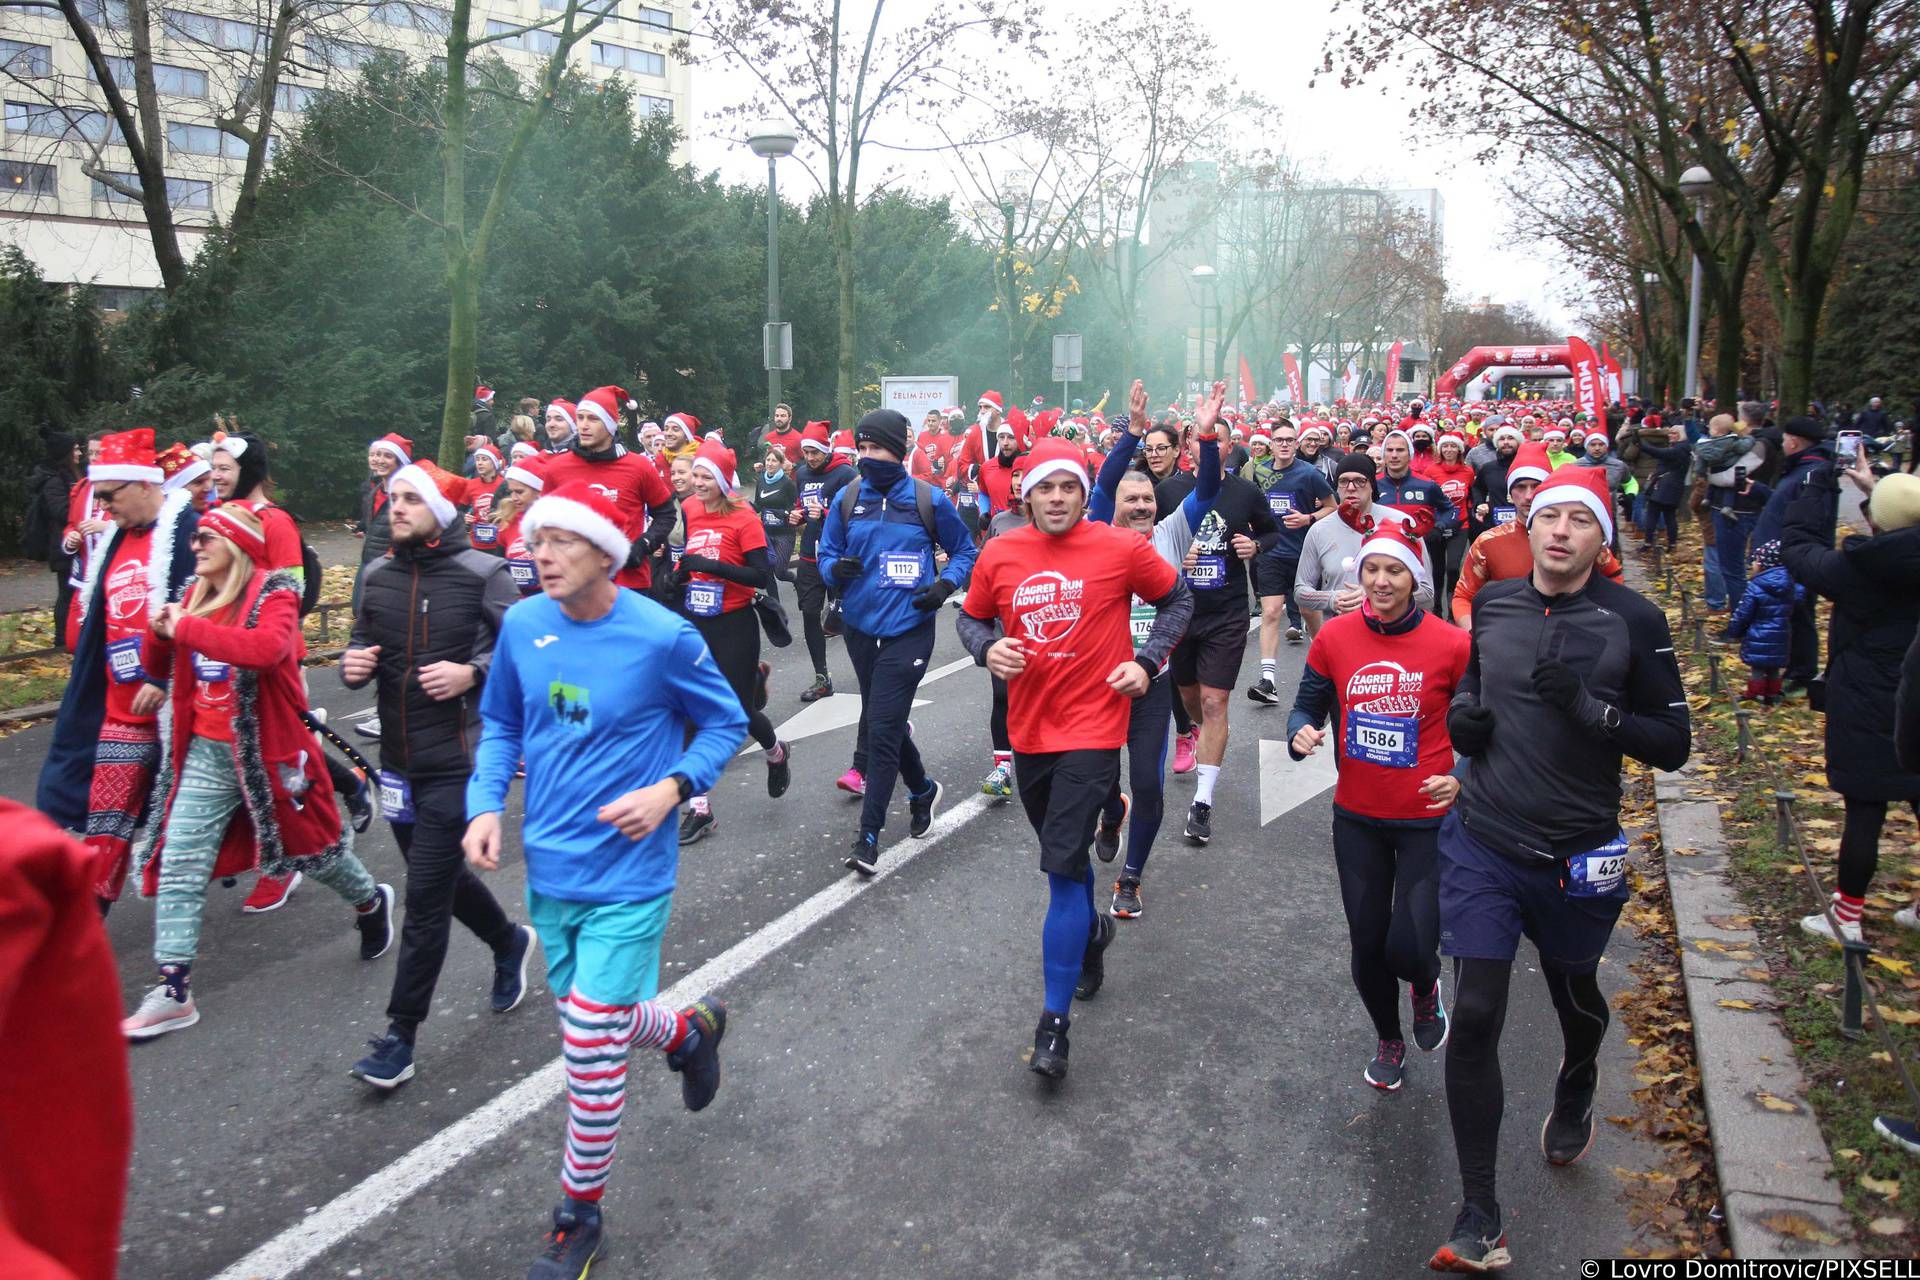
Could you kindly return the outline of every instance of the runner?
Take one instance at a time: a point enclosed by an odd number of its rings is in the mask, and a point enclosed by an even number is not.
[[[1526,531],[1531,504],[1537,490],[1549,475],[1546,446],[1530,441],[1516,451],[1504,480],[1504,492],[1514,516],[1506,520],[1504,510],[1495,509],[1493,527],[1474,541],[1466,554],[1449,604],[1456,624],[1471,627],[1474,598],[1488,583],[1527,576],[1535,562]],[[1621,582],[1623,569],[1611,551],[1603,547],[1595,567],[1603,576]]]
[[[990,741],[993,753],[993,765],[981,784],[981,793],[1000,800],[1013,794],[1013,750],[1008,728],[1009,695],[1006,681],[989,672],[991,696]],[[1027,502],[1016,491],[1014,501],[1008,509],[994,516],[984,532],[982,545],[998,535],[1030,524]],[[1019,472],[1014,473],[1017,486]]]
[[[977,555],[964,524],[944,493],[905,474],[908,422],[894,410],[877,410],[864,415],[856,429],[860,479],[828,509],[818,547],[819,570],[842,590],[846,648],[861,685],[864,764],[861,822],[845,864],[860,875],[874,875],[880,853],[878,839],[898,775],[909,787],[909,835],[925,837],[942,794],[942,786],[927,775],[907,727],[907,715],[933,649],[935,617],[949,595],[965,586]],[[935,576],[935,550],[945,550],[949,563]]]
[[[1067,1074],[1071,1001],[1096,995],[1104,979],[1104,951],[1115,933],[1112,918],[1095,910],[1089,853],[1102,803],[1117,783],[1119,748],[1127,741],[1130,701],[1148,692],[1191,613],[1191,596],[1180,574],[1159,555],[1150,539],[1082,519],[1090,490],[1078,448],[1064,441],[1042,440],[1030,452],[1021,483],[1035,522],[996,539],[983,554],[957,623],[961,640],[976,660],[1009,683],[1012,736],[1021,801],[1039,839],[1041,868],[1049,878],[1049,903],[1042,939],[1045,997],[1029,1063],[1031,1070],[1057,1081]],[[1131,601],[1136,595],[1158,611],[1148,636],[1136,649],[1130,638]]]
[[[710,1104],[720,1084],[719,1048],[727,1023],[725,1008],[709,996],[680,1011],[657,1002],[661,940],[671,906],[679,853],[670,820],[679,804],[714,785],[747,728],[743,711],[693,627],[641,593],[616,589],[614,578],[632,554],[624,513],[589,484],[578,483],[543,495],[524,517],[544,594],[507,612],[480,705],[484,730],[467,795],[466,857],[474,868],[491,872],[501,864],[502,812],[519,761],[525,760],[524,844],[529,914],[540,937],[563,1036],[569,1115],[561,1169],[562,1199],[529,1280],[580,1280],[605,1239],[600,1201],[611,1170],[625,1098],[628,1052],[634,1046],[664,1050],[669,1068],[681,1074],[684,1105],[695,1112]]]
[[[661,471],[641,455],[628,452],[615,441],[620,417],[629,398],[619,387],[606,386],[585,394],[576,406],[578,435],[567,451],[549,456],[541,466],[547,492],[584,479],[613,500],[623,516],[625,530],[633,544],[633,563],[622,566],[617,585],[645,592],[652,582],[648,556],[666,544],[675,517],[671,491]],[[676,414],[667,419],[669,433],[688,430],[688,416]]]
[[[818,564],[818,541],[827,511],[836,501],[840,491],[855,475],[854,468],[831,452],[829,423],[808,422],[801,447],[802,462],[793,475],[799,499],[787,519],[798,532],[795,579],[797,605],[802,618],[804,641],[815,671],[814,683],[798,697],[805,704],[834,694],[828,667],[823,616],[829,594]]]
[[[529,458],[514,461],[505,474],[506,492],[494,514],[500,522],[496,548],[506,561],[510,577],[521,597],[537,594],[539,587],[523,529],[524,515],[544,489],[545,480]]]
[[[1411,526],[1416,518],[1405,511],[1375,501],[1375,474],[1372,462],[1364,452],[1345,455],[1336,469],[1335,490],[1338,505],[1334,516],[1315,523],[1304,540],[1295,583],[1296,592],[1311,635],[1317,635],[1327,613],[1344,614],[1360,607],[1365,597],[1359,585],[1357,568],[1361,545],[1381,521],[1391,520]],[[1415,588],[1415,604],[1424,610],[1433,607],[1431,565]]]
[[[791,557],[797,537],[789,520],[797,501],[797,492],[787,452],[781,445],[773,444],[767,446],[758,468],[759,474],[752,503],[761,520],[774,572],[773,581],[767,589],[769,595],[778,600],[778,581],[792,581]]]
[[[1423,554],[1399,523],[1379,524],[1360,547],[1359,577],[1366,598],[1361,608],[1331,620],[1314,638],[1288,723],[1290,756],[1302,760],[1325,743],[1327,715],[1332,712],[1338,776],[1333,803],[1333,850],[1350,937],[1352,978],[1377,1034],[1377,1049],[1362,1078],[1384,1092],[1401,1087],[1406,1049],[1399,1012],[1399,981],[1409,984],[1415,1041],[1423,1051],[1437,1050],[1447,1039],[1446,1014],[1439,984],[1436,836],[1441,815],[1459,792],[1445,720],[1450,699],[1467,670],[1470,637],[1414,604],[1414,591],[1424,569]]]
[[[209,880],[264,865],[276,879],[291,879],[293,867],[324,883],[355,908],[361,960],[375,960],[391,945],[393,889],[376,881],[353,852],[353,831],[333,802],[333,789],[302,715],[309,710],[297,642],[301,588],[290,573],[269,570],[263,521],[242,503],[224,505],[202,518],[193,537],[195,581],[180,604],[167,604],[154,616],[144,643],[143,670],[151,688],[170,688],[173,707],[154,790],[161,799],[140,850],[145,894],[157,896],[154,954],[159,979],[122,1027],[129,1040],[146,1040],[194,1025],[201,1018],[190,987]]]
[[[141,666],[141,647],[150,622],[166,604],[177,601],[195,563],[190,540],[198,521],[182,491],[164,495],[150,428],[138,428],[103,438],[97,460],[87,468],[92,497],[111,518],[116,530],[88,563],[88,577],[73,601],[77,635],[70,675],[37,786],[35,807],[69,830],[83,832],[95,859],[95,889],[104,911],[118,898],[130,866],[131,842],[145,816],[160,752],[156,717],[166,697],[163,689],[148,681]]]
[[[1254,588],[1262,609],[1259,639],[1261,678],[1246,691],[1250,700],[1276,706],[1280,698],[1274,686],[1282,620],[1286,622],[1285,639],[1290,645],[1301,642],[1304,626],[1294,594],[1294,582],[1307,529],[1333,513],[1336,505],[1332,486],[1318,468],[1297,456],[1300,434],[1291,421],[1281,417],[1266,434],[1271,446],[1271,463],[1251,462],[1246,479],[1264,494],[1269,509],[1280,526],[1280,539],[1271,551],[1264,552],[1253,561]]]
[[[1440,436],[1435,446],[1435,459],[1427,468],[1427,478],[1438,484],[1463,519],[1443,534],[1438,528],[1426,539],[1429,557],[1436,571],[1436,601],[1449,601],[1470,541],[1464,526],[1464,520],[1476,474],[1464,461],[1466,445],[1465,437],[1450,429]]]
[[[497,1014],[512,1010],[523,998],[531,930],[513,924],[494,897],[463,863],[464,790],[472,765],[473,723],[504,613],[519,598],[506,563],[469,547],[464,520],[429,471],[414,463],[395,471],[388,485],[393,554],[365,570],[361,609],[339,663],[342,682],[351,689],[375,682],[382,732],[379,779],[381,806],[406,863],[405,918],[387,1013],[389,1028],[349,1072],[376,1089],[392,1089],[414,1077],[416,1030],[427,1017],[449,943],[452,920],[457,919],[494,953],[491,1006]]]
[[[1089,519],[1109,522],[1148,538],[1165,562],[1176,567],[1183,564],[1196,531],[1201,527],[1218,492],[1220,471],[1217,423],[1221,385],[1199,409],[1200,460],[1194,489],[1177,510],[1159,519],[1154,485],[1144,473],[1130,468],[1134,452],[1148,427],[1145,389],[1137,379],[1129,395],[1129,413],[1100,472],[1089,510]],[[1146,862],[1164,816],[1164,786],[1170,713],[1174,699],[1171,679],[1163,668],[1130,709],[1127,738],[1129,792],[1122,794],[1117,777],[1095,828],[1093,849],[1104,863],[1117,857],[1124,822],[1126,837],[1126,857],[1112,890],[1111,912],[1118,919],[1135,919],[1145,912],[1141,890]],[[1136,644],[1145,642],[1157,614],[1136,596],[1132,602],[1131,629]]]
[[[735,454],[714,439],[702,443],[693,463],[692,495],[683,506],[686,529],[686,547],[672,574],[679,610],[701,635],[719,671],[738,698],[747,719],[747,731],[765,751],[768,795],[783,797],[790,783],[790,746],[778,740],[755,692],[760,669],[760,625],[752,604],[754,592],[772,587],[772,565],[762,521],[738,496]],[[709,795],[703,790],[692,796],[679,828],[679,843],[695,843],[716,828]]]
[[[1569,466],[1551,474],[1532,497],[1527,528],[1534,564],[1530,575],[1488,586],[1472,604],[1473,655],[1447,721],[1453,748],[1469,758],[1460,796],[1439,832],[1441,946],[1455,961],[1455,994],[1446,1074],[1448,1102],[1465,1201],[1447,1242],[1430,1259],[1434,1270],[1485,1271],[1510,1262],[1496,1194],[1495,1166],[1503,1103],[1498,1047],[1518,938],[1532,938],[1563,1031],[1563,1057],[1539,1145],[1550,1164],[1565,1165],[1580,1159],[1591,1146],[1598,1049],[1610,1015],[1594,973],[1626,896],[1626,843],[1619,826],[1623,755],[1667,771],[1681,767],[1691,742],[1687,707],[1665,615],[1633,591],[1593,572],[1613,527],[1602,473]]]

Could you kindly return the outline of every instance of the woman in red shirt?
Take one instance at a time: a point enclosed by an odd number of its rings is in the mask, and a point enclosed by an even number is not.
[[[748,717],[750,735],[766,751],[768,795],[778,798],[786,792],[790,779],[790,746],[780,741],[763,709],[759,620],[752,606],[755,593],[773,585],[773,569],[764,527],[753,507],[738,497],[734,452],[710,439],[701,445],[691,464],[690,492],[681,505],[686,543],[670,578],[677,608],[700,631],[717,666],[734,691]],[[708,795],[693,796],[681,824],[680,843],[693,843],[715,826]]]
[[[468,520],[471,545],[477,549],[492,552],[498,549],[499,525],[493,514],[502,477],[501,457],[491,444],[483,444],[474,452],[473,463],[475,472],[474,483],[469,487]]]
[[[523,597],[538,594],[540,590],[531,554],[521,527],[525,512],[540,496],[544,486],[544,476],[527,460],[518,462],[507,469],[505,482],[506,492],[492,512],[499,524],[494,546],[488,549],[504,556],[514,583]]]
[[[156,812],[138,853],[144,867],[144,893],[157,897],[155,949],[159,980],[122,1027],[129,1039],[144,1040],[192,1025],[200,1018],[189,988],[208,882],[260,866],[282,879],[305,872],[356,906],[362,959],[382,955],[392,940],[392,888],[378,884],[352,851],[352,830],[342,819],[318,745],[301,717],[307,706],[298,658],[300,588],[290,575],[263,567],[269,555],[261,520],[245,507],[227,504],[204,515],[193,538],[197,577],[181,603],[166,605],[153,620],[142,649],[147,680],[171,691],[172,713],[154,789]]]
[[[1350,931],[1352,977],[1377,1031],[1378,1048],[1363,1077],[1370,1085],[1389,1092],[1401,1087],[1405,1049],[1399,1014],[1399,980],[1411,986],[1414,1039],[1427,1052],[1443,1046],[1450,1027],[1439,987],[1437,830],[1459,790],[1445,714],[1467,667],[1471,641],[1467,633],[1415,606],[1412,599],[1422,570],[1420,552],[1398,523],[1383,522],[1367,537],[1358,556],[1363,605],[1324,624],[1309,649],[1289,721],[1289,753],[1299,761],[1323,745],[1328,734],[1320,727],[1333,711],[1338,775],[1333,802],[1333,844],[1342,900]]]

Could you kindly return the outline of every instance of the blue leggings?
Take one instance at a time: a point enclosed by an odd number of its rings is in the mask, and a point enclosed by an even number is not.
[[[1169,710],[1177,701],[1173,696],[1170,678],[1154,679],[1147,692],[1131,704],[1127,748],[1129,797],[1131,802],[1123,876],[1139,880],[1164,816],[1164,783],[1169,735]],[[1121,790],[1117,780],[1103,808],[1103,818],[1115,820],[1121,809]]]
[[[1069,1013],[1075,989],[1081,975],[1082,963],[1096,920],[1093,873],[1090,865],[1080,879],[1047,872],[1050,895],[1043,930],[1043,965],[1046,1011],[1063,1016]]]

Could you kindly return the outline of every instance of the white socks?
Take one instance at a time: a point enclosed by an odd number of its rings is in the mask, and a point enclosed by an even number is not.
[[[1195,803],[1212,804],[1215,783],[1222,767],[1218,765],[1198,764],[1197,769],[1197,783],[1195,795]]]

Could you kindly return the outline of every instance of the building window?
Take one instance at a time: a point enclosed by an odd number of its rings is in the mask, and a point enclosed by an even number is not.
[[[212,183],[208,181],[169,177],[167,183],[169,202],[174,209],[212,209]],[[125,194],[97,178],[92,180],[93,199],[99,202],[137,204],[140,197]],[[143,187],[137,173],[113,172],[109,175],[131,190],[138,191]]]
[[[671,99],[643,94],[636,97],[636,106],[640,115],[644,118],[665,117],[671,119],[673,114],[673,104]]]
[[[374,46],[326,36],[315,35],[308,38],[306,48],[308,58],[321,65],[347,71],[356,70],[377,57],[381,51]]]
[[[167,8],[162,15],[163,27],[175,38],[224,50],[237,51],[264,52],[267,43],[263,30],[255,24]]]
[[[83,18],[92,26],[125,29],[129,24],[127,0],[79,0],[78,9]]]
[[[209,90],[209,80],[206,72],[191,68],[155,63],[151,65],[157,93],[182,97],[207,98]],[[107,62],[116,85],[124,90],[132,90],[135,84],[134,63],[130,58],[108,57]]]
[[[22,79],[44,77],[52,74],[51,47],[7,39],[0,39],[0,69],[12,77]]]
[[[95,143],[118,142],[118,132],[110,117],[102,111],[72,109],[50,104],[16,102],[10,100],[5,103],[6,131],[63,140],[80,139]]]
[[[57,171],[54,165],[6,159],[0,159],[0,193],[19,194],[33,196],[57,196]]]
[[[283,81],[276,86],[275,105],[277,112],[298,113],[306,111],[327,92],[323,88],[296,84]],[[249,77],[240,80],[242,96],[250,101],[255,90],[255,80]]]
[[[430,35],[444,37],[450,32],[451,16],[447,11],[413,0],[389,0],[374,6],[369,13],[377,21],[390,26],[413,30]]]
[[[592,47],[594,64],[649,76],[664,77],[666,73],[665,58],[661,53],[634,49],[596,41]]]
[[[128,286],[94,286],[95,300],[100,310],[116,312],[129,312],[149,300],[161,295],[163,290]]]
[[[638,21],[640,25],[668,33],[672,30],[672,12],[665,10],[641,6],[638,11]]]
[[[499,47],[551,56],[559,47],[560,39],[553,31],[541,29],[525,31],[497,42]],[[486,24],[486,34],[490,36],[500,35],[520,29],[523,23],[488,20]]]
[[[166,124],[167,143],[170,148],[189,155],[243,159],[247,156],[247,143],[240,138],[224,132],[214,126],[172,122]]]

